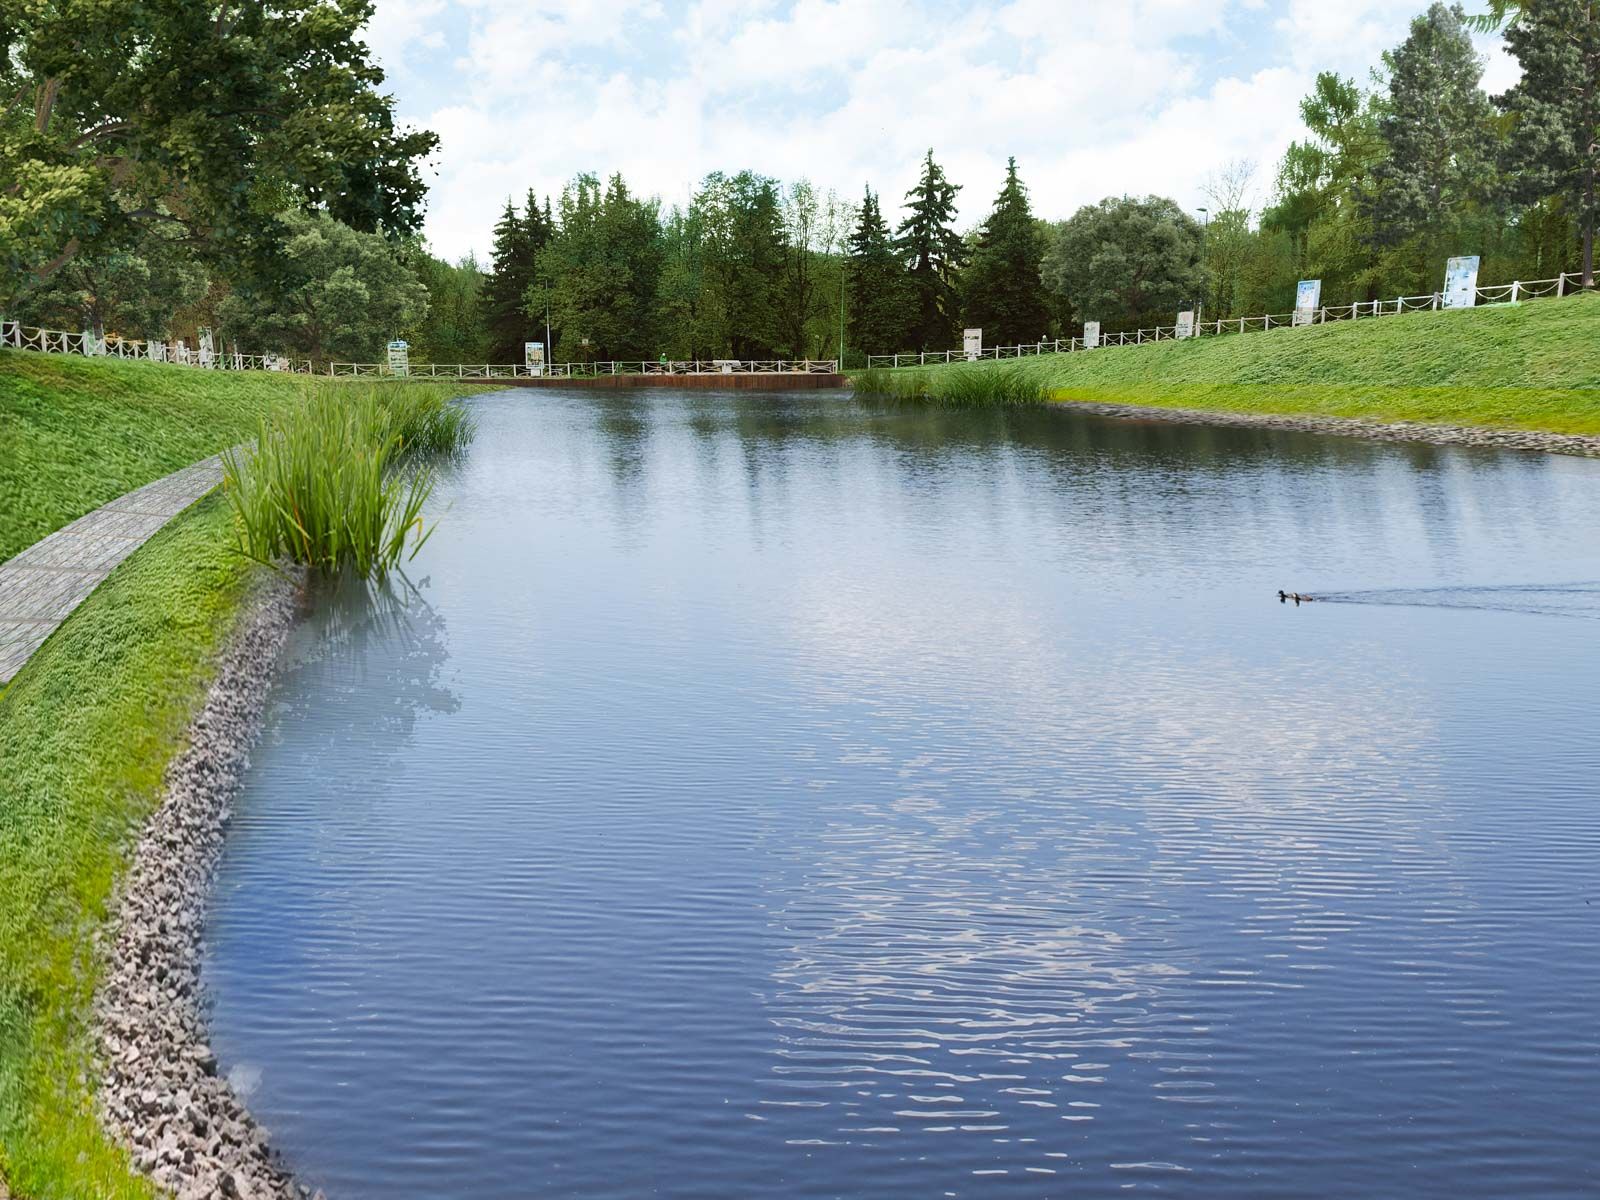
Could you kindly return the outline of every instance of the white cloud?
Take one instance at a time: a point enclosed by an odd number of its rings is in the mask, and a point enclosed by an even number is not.
[[[1012,0],[995,6],[957,0],[381,0],[383,61],[432,71],[415,93],[442,99],[406,113],[442,136],[428,223],[429,238],[444,253],[487,252],[490,229],[508,195],[555,193],[578,170],[622,171],[636,189],[680,204],[707,170],[749,168],[789,180],[804,175],[853,199],[868,182],[895,208],[929,146],[958,184],[964,221],[978,221],[1001,184],[1006,157],[1015,153],[1041,215],[1062,216],[1107,194],[1158,192],[1198,205],[1206,176],[1229,159],[1254,158],[1266,178],[1289,140],[1301,133],[1297,107],[1317,70],[1332,69],[1361,78],[1403,36],[1414,7],[1389,0],[1122,0]],[[1516,73],[1503,59],[1491,59],[1488,85],[1499,91]]]

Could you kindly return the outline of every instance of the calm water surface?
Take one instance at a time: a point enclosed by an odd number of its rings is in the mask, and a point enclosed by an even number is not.
[[[420,592],[401,613],[351,597],[327,599],[300,631],[232,830],[208,935],[218,1052],[304,1180],[343,1198],[1096,1196],[1128,1190],[1184,1196],[1595,1196],[1600,1135],[1600,462],[1094,419],[1064,411],[968,414],[858,406],[840,396],[541,392],[481,397],[478,442],[437,494],[438,531],[412,568]],[[1297,610],[1272,598],[1280,586],[1332,596]]]

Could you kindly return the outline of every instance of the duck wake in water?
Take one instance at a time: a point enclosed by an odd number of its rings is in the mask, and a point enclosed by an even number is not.
[[[1509,612],[1600,620],[1600,580],[1570,583],[1377,589],[1307,594],[1279,590],[1279,602],[1308,602],[1402,606]]]

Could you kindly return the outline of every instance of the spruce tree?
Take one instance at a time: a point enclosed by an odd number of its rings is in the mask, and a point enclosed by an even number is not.
[[[882,214],[877,196],[867,187],[856,226],[846,241],[846,258],[849,338],[853,349],[868,355],[892,353],[905,349],[909,297],[905,270]]]
[[[1493,184],[1493,110],[1479,84],[1483,67],[1465,27],[1463,9],[1435,1],[1426,13],[1413,20],[1406,42],[1385,56],[1390,73],[1389,100],[1377,124],[1388,153],[1374,168],[1369,206],[1374,242],[1393,245],[1424,231],[1446,234],[1457,226],[1467,207],[1488,196]]]
[[[950,183],[941,167],[936,164],[929,149],[918,182],[905,198],[909,214],[898,229],[897,246],[909,270],[910,316],[908,332],[915,349],[943,349],[950,348],[956,337],[959,302],[954,283],[964,256],[964,245],[953,226],[958,185]]]
[[[522,363],[524,355],[524,344],[529,338],[533,323],[525,311],[525,294],[533,278],[534,255],[527,223],[519,217],[514,205],[508,200],[503,213],[495,228],[490,270],[484,281],[482,299],[490,361],[500,363]]]
[[[1600,174],[1600,0],[1525,0],[1506,34],[1507,46],[1522,67],[1522,80],[1499,100],[1514,121],[1508,156],[1517,195],[1525,201],[1556,195],[1565,196],[1575,209],[1582,234],[1583,287],[1593,287],[1594,241],[1597,204],[1597,178]]]
[[[995,345],[1014,345],[1042,338],[1050,315],[1040,268],[1044,250],[1037,225],[1031,213],[1026,191],[1018,176],[1014,157],[1008,160],[1007,177],[994,208],[980,230],[971,263],[963,278],[967,324],[983,328],[985,341]]]

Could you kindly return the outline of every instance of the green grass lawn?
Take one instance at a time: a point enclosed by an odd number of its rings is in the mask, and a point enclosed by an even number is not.
[[[27,1200],[148,1198],[157,1192],[104,1136],[95,1111],[90,1009],[101,966],[94,939],[137,833],[158,804],[165,767],[180,747],[214,671],[214,654],[232,627],[254,566],[239,550],[229,505],[215,492],[175,519],[111,574],[0,692],[0,1183]],[[261,417],[302,402],[306,379],[0,351],[0,562],[72,519],[134,488],[255,435]],[[492,389],[442,383],[394,385],[454,396]]]
[[[0,1175],[18,1195],[32,1199],[153,1197],[155,1190],[130,1172],[125,1155],[104,1138],[93,1107],[89,1014],[100,965],[92,939],[137,832],[158,803],[164,768],[178,747],[209,683],[211,658],[234,621],[252,566],[231,549],[230,513],[215,492],[176,519],[116,570],[44,645],[0,696]]]
[[[1050,399],[1281,414],[1299,414],[1600,434],[1600,296],[1587,295],[1515,306],[1375,318],[1317,326],[1028,358],[994,364],[964,364],[892,372],[892,376],[916,376],[925,393],[938,400],[942,390],[965,391],[950,375],[994,371]]]
[[[240,442],[255,431],[259,417],[297,400],[304,380],[262,372],[203,371],[179,366],[0,350],[0,561],[4,561],[55,529],[128,491]]]

